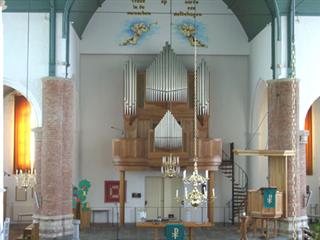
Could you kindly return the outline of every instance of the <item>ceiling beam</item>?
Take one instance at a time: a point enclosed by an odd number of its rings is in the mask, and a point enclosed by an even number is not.
[[[7,9],[3,12],[50,12],[50,0],[6,0]],[[64,7],[66,0],[55,0],[56,11],[59,12],[63,12]]]
[[[249,40],[252,40],[266,25],[272,21],[272,17],[264,0],[223,0],[226,5],[232,10],[237,17],[247,35]],[[71,9],[70,16],[70,20],[74,23],[73,26],[79,37],[81,37],[88,23],[95,12],[103,3],[106,0],[75,0],[75,2]],[[50,0],[6,0],[7,8],[4,12],[50,12]],[[296,0],[296,16],[320,16],[320,0]],[[290,0],[282,0],[276,2],[278,3],[279,15],[288,15],[290,12]],[[55,0],[56,12],[63,14],[67,0]],[[266,1],[270,2],[270,6],[274,5],[271,0]]]
[[[71,9],[70,15],[70,19],[73,23],[73,26],[79,37],[80,38],[81,38],[84,31],[91,18],[96,11],[102,4],[105,0],[89,0],[91,1],[85,0],[76,0],[73,5]]]

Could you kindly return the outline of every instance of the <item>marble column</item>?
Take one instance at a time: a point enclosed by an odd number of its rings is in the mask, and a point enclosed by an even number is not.
[[[307,202],[306,183],[306,145],[308,141],[309,131],[300,130],[299,133],[299,160],[300,158],[299,165],[298,173],[299,175],[299,180],[300,190],[299,195],[300,209],[300,216],[306,216],[307,214],[307,205],[306,207]]]
[[[34,129],[33,130],[35,137],[35,157],[34,168],[36,172],[36,184],[34,188],[34,192],[35,192],[39,198],[34,201],[34,213],[33,218],[36,223],[39,221],[39,215],[41,210],[40,207],[41,201],[40,196],[41,188],[41,153],[42,133],[42,129],[43,128],[39,127]]]
[[[51,239],[68,236],[72,235],[73,230],[72,219],[73,221],[72,206],[72,169],[71,165],[72,159],[73,137],[74,128],[73,124],[74,110],[74,83],[70,80],[66,80],[59,78],[47,78],[43,80],[43,122],[41,146],[40,186],[41,198],[41,208],[39,217],[40,229],[40,239]]]
[[[292,239],[294,231],[301,237],[301,227],[307,225],[307,219],[301,196],[305,194],[305,155],[301,150],[301,146],[300,137],[298,129],[299,125],[298,119],[299,113],[299,82],[287,79],[268,81],[268,145],[270,150],[292,150],[296,149],[296,156],[292,157],[269,157],[269,186],[275,186],[284,193],[284,217],[280,222],[279,232],[284,235]]]

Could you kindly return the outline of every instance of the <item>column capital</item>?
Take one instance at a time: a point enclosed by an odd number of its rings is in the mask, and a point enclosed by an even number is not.
[[[5,0],[0,0],[0,7],[2,10],[2,11],[6,9],[7,7],[5,3]]]

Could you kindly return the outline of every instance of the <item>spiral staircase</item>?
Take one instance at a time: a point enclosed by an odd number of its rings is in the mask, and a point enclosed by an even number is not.
[[[246,211],[247,200],[248,182],[248,176],[241,166],[238,165],[234,160],[234,156],[233,151],[234,147],[234,143],[230,143],[230,153],[228,154],[223,151],[223,156],[222,162],[219,168],[223,175],[231,181],[232,187],[232,198],[228,203],[231,209],[231,214],[230,219],[233,225],[235,222],[235,218],[240,218],[241,214]]]

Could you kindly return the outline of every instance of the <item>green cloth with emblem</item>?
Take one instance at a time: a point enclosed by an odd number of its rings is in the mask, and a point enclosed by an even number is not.
[[[276,196],[277,188],[264,188],[263,190],[264,208],[275,208]]]
[[[165,228],[165,232],[166,238],[168,240],[184,240],[185,228],[183,224],[167,224]]]

